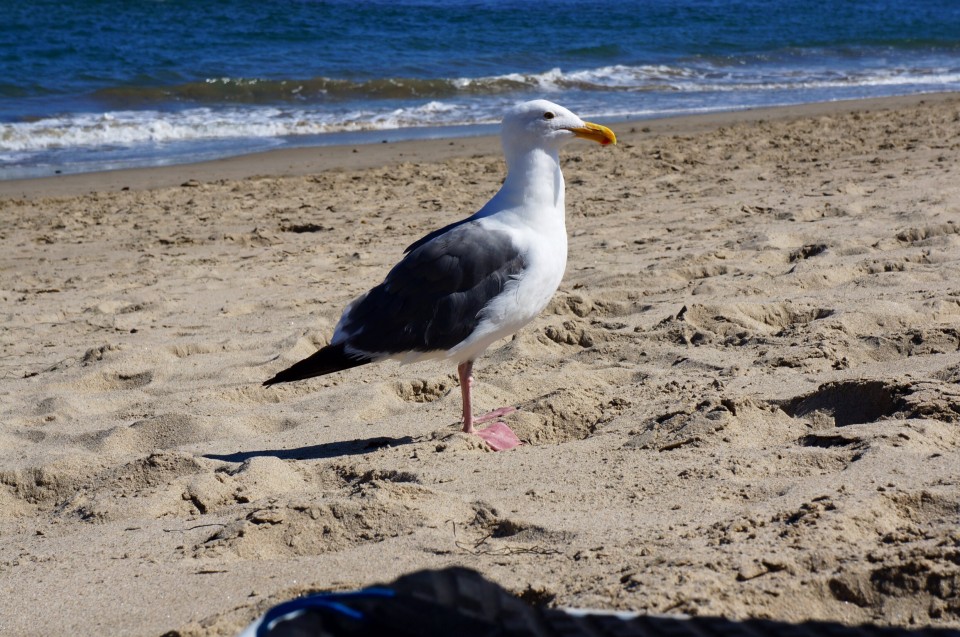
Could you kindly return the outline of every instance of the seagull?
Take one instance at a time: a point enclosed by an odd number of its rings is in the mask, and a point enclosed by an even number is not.
[[[507,450],[522,444],[513,431],[501,421],[480,430],[474,426],[516,411],[510,406],[474,418],[471,400],[474,361],[493,343],[515,333],[541,313],[558,288],[566,267],[565,188],[559,161],[559,148],[578,137],[605,145],[617,143],[610,128],[584,121],[566,108],[545,100],[533,100],[508,109],[502,121],[501,135],[508,173],[499,191],[476,214],[430,233],[407,247],[401,260],[389,272],[384,281],[347,305],[328,345],[262,383],[266,386],[320,376],[387,359],[408,363],[434,359],[456,361],[462,397],[462,432],[479,436],[494,450]]]

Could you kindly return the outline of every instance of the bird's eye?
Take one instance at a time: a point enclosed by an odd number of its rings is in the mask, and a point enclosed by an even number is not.
[[[548,120],[553,119],[556,115],[552,112],[548,111],[543,114],[543,118]]]

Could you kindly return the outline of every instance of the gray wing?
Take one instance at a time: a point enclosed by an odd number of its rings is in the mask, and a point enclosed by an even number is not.
[[[341,320],[346,346],[363,352],[395,354],[410,351],[425,352],[450,349],[466,339],[477,327],[481,310],[503,290],[507,282],[521,273],[525,264],[521,254],[507,233],[486,229],[477,221],[464,221],[449,226],[427,236],[410,246],[404,259],[393,268],[382,283],[357,300]]]

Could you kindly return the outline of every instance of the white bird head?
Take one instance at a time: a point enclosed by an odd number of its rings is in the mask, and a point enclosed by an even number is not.
[[[507,111],[502,122],[502,140],[505,148],[520,146],[528,148],[537,147],[555,150],[567,142],[579,137],[597,142],[603,145],[616,144],[616,136],[609,128],[585,121],[567,109],[549,101],[540,99],[521,103]]]

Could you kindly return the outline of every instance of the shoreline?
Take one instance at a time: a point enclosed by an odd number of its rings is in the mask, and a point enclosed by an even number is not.
[[[0,181],[0,199],[33,199],[49,197],[68,197],[95,192],[136,191],[178,186],[191,179],[204,183],[222,179],[239,180],[257,177],[302,176],[336,170],[352,170],[381,167],[407,162],[435,162],[480,155],[498,155],[500,151],[499,138],[493,134],[471,137],[454,137],[352,145],[310,146],[270,150],[193,163],[5,180]],[[616,122],[613,126],[620,142],[631,142],[642,134],[663,135],[688,135],[746,122],[777,121],[842,114],[855,111],[872,112],[901,108],[923,103],[947,102],[960,98],[959,92],[940,92],[757,108],[702,114]]]

